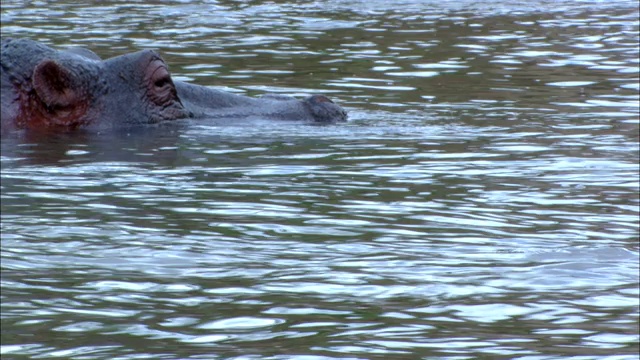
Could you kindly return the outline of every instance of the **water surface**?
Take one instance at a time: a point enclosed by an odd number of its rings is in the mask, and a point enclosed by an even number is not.
[[[639,269],[638,2],[564,1],[553,2],[341,1],[309,2],[260,1],[175,2],[2,2],[2,36],[28,37],[55,46],[85,45],[104,58],[146,48],[159,49],[177,79],[253,96],[269,92],[298,96],[324,92],[349,111],[349,123],[327,126],[288,123],[199,121],[100,135],[75,133],[43,138],[20,133],[2,138],[1,228],[2,234],[2,358],[137,359],[638,359]]]

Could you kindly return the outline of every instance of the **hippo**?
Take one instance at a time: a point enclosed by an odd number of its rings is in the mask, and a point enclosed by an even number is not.
[[[38,42],[27,39],[2,39],[0,56],[1,116],[3,133],[9,129],[50,130],[67,130],[82,129],[97,130],[158,123],[181,119],[227,119],[256,118],[280,120],[298,120],[323,123],[345,121],[347,116],[342,108],[323,95],[313,95],[301,100],[288,96],[268,94],[257,98],[234,94],[198,85],[173,80],[166,63],[158,53],[152,50],[145,50],[118,56],[104,60],[88,49],[76,48],[57,50]]]

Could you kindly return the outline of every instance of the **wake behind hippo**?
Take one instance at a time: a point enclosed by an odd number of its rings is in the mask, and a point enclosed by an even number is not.
[[[267,95],[257,98],[233,94],[196,85],[173,80],[163,59],[153,50],[144,50],[103,60],[89,50],[77,48],[62,50],[56,50],[41,43],[26,39],[2,39],[0,56],[1,104],[2,131],[13,129],[46,130],[72,130],[77,128],[96,130],[157,123],[186,118],[219,118],[230,119],[253,118],[280,120],[296,120],[314,122],[334,122],[346,120],[346,111],[324,96],[314,95],[302,100],[280,95]]]

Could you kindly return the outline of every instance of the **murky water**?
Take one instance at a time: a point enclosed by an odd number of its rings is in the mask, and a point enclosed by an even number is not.
[[[634,1],[486,2],[330,0],[326,1],[112,2],[43,2],[2,1],[2,35],[27,37],[58,46],[84,45],[104,58],[144,48],[159,48],[177,78],[249,95],[273,92],[295,95],[325,92],[350,111],[350,123],[328,126],[259,122],[245,123],[195,122],[112,135],[62,135],[45,139],[19,135],[2,138],[2,343],[1,358],[147,359],[638,359],[639,291],[638,3]]]

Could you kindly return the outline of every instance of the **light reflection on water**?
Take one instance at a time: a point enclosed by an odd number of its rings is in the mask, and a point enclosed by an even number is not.
[[[546,4],[405,1],[397,3],[331,1],[309,4],[238,3],[131,5],[58,3],[35,7],[3,2],[3,36],[26,36],[61,45],[86,45],[105,58],[146,47],[158,47],[177,78],[251,95],[274,91],[293,95],[326,92],[350,111],[350,123],[333,126],[312,126],[295,124],[199,122],[113,135],[64,135],[45,140],[19,135],[2,139],[2,357],[205,359],[377,358],[394,359],[477,357],[543,359],[566,357],[637,359],[638,335],[638,13],[634,3],[561,2]]]

